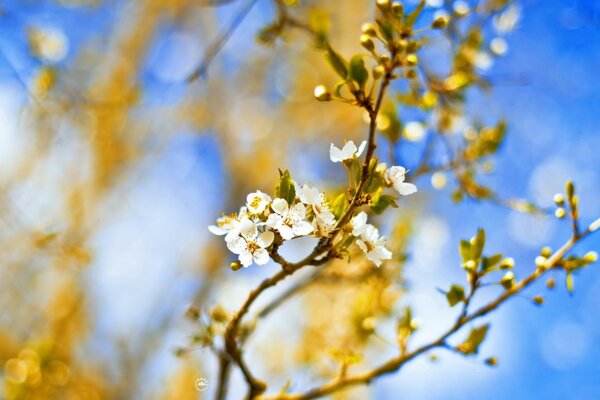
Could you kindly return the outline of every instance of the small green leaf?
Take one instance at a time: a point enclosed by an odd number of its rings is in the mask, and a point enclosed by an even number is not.
[[[379,30],[381,34],[386,41],[391,41],[393,38],[393,27],[391,23],[387,21],[377,19],[376,22],[379,28]]]
[[[406,17],[406,23],[409,27],[413,27],[416,21],[421,14],[424,8],[425,4],[425,0],[421,0],[421,1],[417,7]]]
[[[479,347],[485,338],[489,328],[489,324],[488,324],[472,329],[466,341],[459,345],[457,348],[459,351],[467,355],[472,354],[478,354]]]
[[[488,257],[483,257],[482,266],[483,264],[483,270],[485,271],[495,267],[502,259],[502,254],[495,254],[495,255]]]
[[[381,194],[376,199],[372,199],[370,206],[371,210],[376,214],[381,214],[389,207],[397,208],[398,206],[395,201],[397,198],[391,195]]]
[[[452,307],[464,300],[464,289],[462,286],[453,284],[450,289],[446,294],[447,299],[450,306]]]
[[[459,249],[462,260],[465,262],[471,259],[471,244],[469,241],[465,240],[461,240]]]
[[[480,259],[482,255],[484,246],[485,244],[485,230],[480,228],[477,233],[472,243],[471,250],[471,259],[476,260]]]
[[[358,55],[351,58],[348,74],[348,79],[357,82],[362,91],[363,90],[369,75],[368,71],[365,67],[364,62],[362,56]]]
[[[280,180],[276,188],[275,192],[277,197],[284,199],[291,205],[294,201],[296,197],[295,185],[292,179],[288,170],[280,171]]]
[[[342,56],[335,52],[332,48],[328,46],[327,49],[327,53],[325,53],[325,59],[331,66],[334,70],[341,78],[346,79],[348,75],[348,63]]]
[[[331,205],[332,211],[336,218],[337,219],[339,219],[343,213],[345,209],[346,205],[346,194],[344,193],[339,194],[334,200]]]

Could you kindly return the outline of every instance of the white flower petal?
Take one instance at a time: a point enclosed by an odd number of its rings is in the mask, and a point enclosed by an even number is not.
[[[274,237],[274,236],[273,232],[269,231],[265,231],[260,234],[256,241],[256,242],[261,248],[265,248],[269,246],[273,243]]]
[[[414,184],[410,183],[400,183],[393,186],[398,191],[400,195],[409,195],[414,193],[417,192],[417,188]]]
[[[283,224],[276,228],[284,240],[289,240],[295,237],[293,229],[290,226]]]
[[[367,142],[368,141],[363,141],[360,145],[357,151],[356,152],[356,156],[359,157],[363,152],[366,146]]]
[[[245,267],[247,267],[251,265],[252,264],[253,256],[250,252],[246,251],[242,253],[238,256],[240,263]]]
[[[271,208],[278,214],[283,216],[287,215],[288,209],[289,207],[287,202],[285,199],[277,198],[272,202]]]
[[[351,159],[356,152],[357,152],[357,148],[353,141],[349,140],[343,147],[341,151],[343,160],[350,159]]]
[[[356,243],[361,250],[367,254],[368,248],[366,244],[366,243],[359,239],[356,242]]]
[[[220,236],[224,235],[228,233],[228,230],[227,230],[215,225],[210,225],[208,228],[209,231],[214,234]]]
[[[302,221],[305,217],[306,213],[306,209],[304,205],[301,203],[296,203],[289,211],[288,216],[291,220],[296,221]]]
[[[263,249],[258,249],[253,253],[253,257],[254,261],[257,265],[263,265],[269,262],[269,255],[267,251]]]
[[[241,237],[237,236],[237,237],[231,239],[226,242],[227,246],[227,247],[232,253],[237,254],[241,254],[245,252],[247,247],[247,244],[245,240]]]
[[[367,218],[367,214],[363,211],[362,211],[354,217],[352,218],[351,223],[352,229],[353,227],[352,234],[355,236],[360,236],[364,231],[366,226]]]
[[[299,221],[292,226],[293,232],[296,236],[304,236],[308,235],[313,232],[314,228],[311,224],[305,221]]]
[[[335,163],[336,162],[340,162],[343,160],[342,157],[342,151],[338,148],[332,143],[330,146],[330,160]]]
[[[283,224],[283,218],[281,215],[277,214],[270,214],[266,222],[266,226],[273,229],[276,229]]]
[[[251,220],[247,219],[243,219],[240,223],[239,229],[240,233],[247,241],[251,241],[255,239],[258,234],[257,226]]]

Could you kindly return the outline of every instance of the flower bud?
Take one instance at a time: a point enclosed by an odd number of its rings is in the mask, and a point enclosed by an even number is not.
[[[593,251],[589,251],[591,252],[586,253],[583,259],[586,263],[593,263],[597,261],[598,257],[598,256],[597,252]]]
[[[546,269],[547,267],[547,258],[543,256],[539,256],[535,258],[535,264],[538,268],[542,269]]]
[[[488,357],[484,362],[489,366],[497,366],[498,362],[496,357]]]
[[[236,260],[230,263],[230,268],[234,271],[235,271],[239,270],[242,266],[240,262]]]
[[[504,259],[500,265],[500,268],[503,269],[507,269],[509,270],[514,268],[515,262],[513,258],[509,257],[508,257]]]
[[[468,271],[471,272],[475,272],[477,267],[477,265],[474,260],[469,260],[464,264],[464,268]]]
[[[570,180],[568,180],[566,184],[566,193],[567,199],[571,202],[575,192],[575,188],[573,182]]]
[[[553,289],[555,286],[555,280],[553,278],[549,278],[546,282],[546,287],[549,289]]]
[[[382,65],[388,65],[390,61],[390,59],[388,55],[387,55],[384,54],[379,57],[379,63]]]
[[[537,295],[532,298],[533,302],[537,305],[543,305],[544,303],[544,299],[541,295]]]
[[[372,73],[374,79],[376,80],[381,78],[385,73],[385,69],[382,65],[378,65],[374,67]]]
[[[553,200],[556,205],[562,207],[564,204],[564,197],[562,194],[558,193],[554,195]]]
[[[406,61],[409,66],[416,66],[418,63],[418,56],[415,54],[410,54],[406,56]]]
[[[408,79],[415,79],[417,77],[417,73],[415,69],[410,69],[405,71],[405,77]]]
[[[555,214],[556,218],[561,219],[562,219],[565,217],[566,213],[565,209],[562,207],[560,207],[555,210]]]
[[[501,283],[504,288],[507,289],[511,289],[514,284],[514,279],[515,281],[514,274],[512,271],[508,271],[501,279]]]
[[[330,101],[332,96],[331,97],[331,93],[328,90],[324,85],[319,85],[315,87],[314,91],[314,95],[317,100],[322,101]]]
[[[542,256],[546,258],[548,258],[552,255],[552,251],[550,247],[545,247],[541,249],[540,254]]]
[[[391,5],[391,4],[390,0],[377,0],[376,3],[377,7],[381,10],[384,11],[390,9]]]
[[[361,30],[363,34],[373,37],[374,36],[376,36],[376,32],[375,27],[372,23],[365,23],[361,26]]]
[[[408,41],[407,45],[406,50],[408,53],[414,53],[419,50],[421,46],[419,42],[412,40],[413,41]]]
[[[370,51],[373,51],[374,49],[374,43],[370,36],[366,34],[362,34],[360,37],[360,42],[362,46],[366,49]]]
[[[403,14],[404,10],[403,5],[399,2],[393,2],[391,6],[392,11],[395,15],[400,16]]]
[[[431,26],[434,29],[443,29],[447,27],[448,26],[449,20],[447,17],[443,16],[438,16],[433,22]]]

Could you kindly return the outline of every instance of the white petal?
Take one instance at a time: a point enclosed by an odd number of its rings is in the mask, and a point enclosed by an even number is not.
[[[293,231],[296,236],[304,236],[308,235],[313,232],[314,228],[311,224],[305,221],[299,221],[292,226]]]
[[[289,240],[293,238],[295,236],[292,228],[287,225],[283,224],[277,228],[277,229],[284,240]]]
[[[409,195],[414,193],[417,192],[417,188],[414,184],[410,183],[399,183],[394,186],[394,188],[398,191],[400,195]]]
[[[254,262],[259,265],[263,265],[269,262],[269,255],[267,251],[263,249],[258,249],[253,253]]]
[[[366,146],[367,142],[368,141],[363,141],[360,145],[357,151],[356,152],[356,156],[359,157],[363,152]]]
[[[291,208],[288,215],[291,220],[296,221],[300,221],[304,219],[306,214],[306,210],[305,206],[301,203],[297,203]]]
[[[283,218],[281,215],[277,214],[270,214],[266,222],[266,226],[270,228],[276,229],[277,228],[283,224]]]
[[[352,234],[355,236],[360,236],[365,229],[367,220],[367,214],[363,211],[362,211],[354,217],[352,218],[351,223],[353,229]]]
[[[317,214],[316,217],[324,223],[328,225],[334,225],[335,223],[335,217],[333,213],[329,211],[325,210]]]
[[[271,245],[274,239],[274,235],[273,232],[269,231],[265,231],[260,234],[256,241],[256,242],[260,247],[265,248]]]
[[[343,147],[341,151],[343,160],[349,159],[353,157],[357,150],[357,148],[353,141],[348,141]]]
[[[330,160],[335,163],[335,162],[339,162],[343,160],[342,157],[342,151],[333,144],[331,144],[330,147]]]
[[[361,240],[359,238],[356,242],[356,243],[363,252],[367,253],[368,249],[367,245]]]
[[[288,209],[288,204],[286,200],[280,198],[276,198],[272,203],[271,208],[277,213],[281,215],[287,215]]]
[[[385,247],[383,246],[378,246],[371,252],[373,253],[381,260],[388,260],[392,258],[392,252]]]
[[[231,239],[226,242],[228,248],[232,253],[237,254],[241,254],[245,252],[246,250],[247,244],[245,240],[241,237],[237,236],[237,237]]]
[[[250,252],[246,251],[239,255],[239,260],[241,264],[245,267],[247,267],[251,265],[252,264],[253,256]]]
[[[366,224],[363,232],[361,236],[363,240],[368,241],[366,242],[377,243],[379,240],[379,232],[377,228],[370,224]]]
[[[243,219],[240,223],[240,225],[239,230],[241,234],[247,241],[251,241],[255,239],[258,234],[257,228],[256,226],[251,220],[247,219]]]
[[[228,230],[227,230],[215,225],[210,225],[208,228],[209,231],[214,234],[220,236],[224,235],[228,233]]]
[[[315,205],[321,205],[322,200],[321,195],[318,190],[307,185],[303,185],[300,189],[299,194],[300,199],[302,203],[306,204]]]

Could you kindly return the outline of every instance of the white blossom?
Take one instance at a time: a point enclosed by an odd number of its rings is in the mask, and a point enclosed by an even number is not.
[[[366,223],[367,221],[367,214],[363,211],[361,211],[361,212],[354,217],[353,217],[351,221],[352,233],[355,236],[360,236],[365,230],[368,224]]]
[[[210,225],[208,228],[210,232],[216,235],[221,236],[225,235],[225,240],[228,241],[238,236],[239,236],[241,224],[243,220],[248,219],[248,213],[246,207],[242,207],[239,213],[234,213],[229,215],[225,215],[219,218],[216,225]]]
[[[274,213],[270,214],[267,221],[267,226],[278,231],[283,239],[289,240],[297,236],[304,236],[309,234],[313,231],[313,227],[309,222],[305,221],[306,213],[306,207],[301,203],[297,203],[290,208],[286,200],[277,197],[272,203],[271,207]]]
[[[297,189],[298,196],[301,202],[307,205],[311,206],[315,215],[315,219],[319,219],[323,224],[329,225],[335,222],[335,217],[328,207],[326,203],[324,194],[320,192],[317,188],[310,187],[309,185],[303,185]]]
[[[249,219],[243,219],[239,230],[240,235],[226,242],[228,249],[235,254],[237,254],[240,262],[244,267],[250,266],[253,262],[259,265],[265,265],[269,260],[269,254],[266,249],[271,245],[274,239],[274,234],[270,231],[259,232],[257,225]]]
[[[314,219],[312,223],[314,232],[317,236],[325,237],[329,235],[335,226],[336,224],[335,216],[330,212],[326,212],[317,215]]]
[[[252,193],[248,194],[247,199],[247,207],[250,212],[254,214],[260,214],[264,212],[268,205],[271,201],[271,198],[266,194],[258,190]]]
[[[411,183],[404,182],[405,178],[406,170],[404,167],[398,166],[393,166],[384,172],[384,179],[387,184],[392,186],[402,195],[409,195],[418,191],[415,185]]]
[[[355,154],[358,158],[361,155],[365,148],[367,142],[363,141],[358,148],[356,146],[352,140],[350,140],[340,149],[336,147],[333,143],[330,146],[330,158],[332,162],[342,162],[345,160],[352,159]]]
[[[378,267],[380,266],[383,260],[389,260],[392,256],[392,252],[385,247],[386,241],[384,237],[380,236],[377,228],[370,224],[366,224],[356,243],[366,255],[368,259],[374,263]]]

